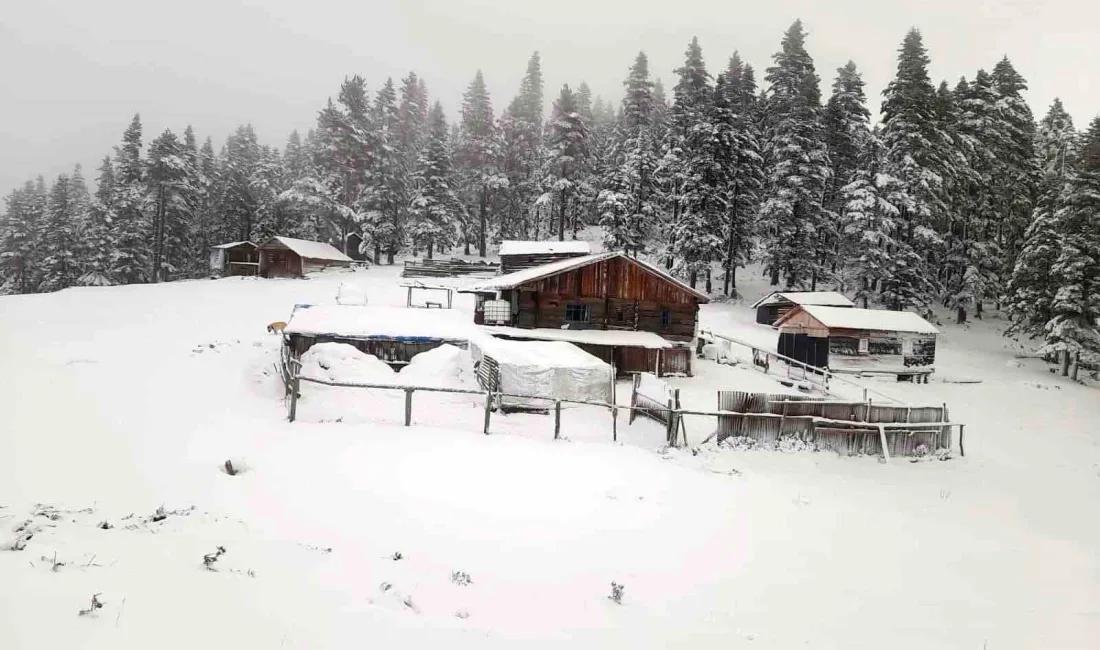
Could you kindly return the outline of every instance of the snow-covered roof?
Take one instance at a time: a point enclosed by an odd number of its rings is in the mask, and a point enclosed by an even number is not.
[[[585,241],[528,241],[508,240],[502,242],[498,253],[502,256],[509,255],[558,254],[580,254],[587,255],[591,253],[591,248],[589,243]]]
[[[512,289],[531,282],[595,263],[604,260],[619,257],[641,266],[647,270],[699,298],[701,302],[709,302],[709,297],[657,267],[642,260],[630,257],[622,252],[605,252],[560,260],[473,283],[457,290],[462,293],[484,293],[507,289]]]
[[[417,339],[421,338],[464,341],[477,334],[476,328],[458,313],[441,310],[430,310],[384,306],[333,305],[297,306],[284,330],[286,334],[327,335],[349,338],[375,338]]]
[[[519,341],[507,340],[491,337],[483,337],[475,344],[498,362],[518,366],[533,366],[543,368],[607,367],[606,363],[571,343],[562,341]]]
[[[658,335],[650,332],[623,330],[568,330],[548,328],[539,328],[529,329],[506,326],[481,326],[480,331],[490,335],[550,341],[565,341],[570,343],[626,347],[640,347],[652,349],[674,348],[674,344]]]
[[[802,305],[798,308],[794,309],[777,322],[775,326],[780,326],[797,314],[804,311],[827,328],[839,328],[864,330],[910,332],[929,334],[938,334],[939,330],[920,316],[912,312],[849,308],[815,305]]]
[[[798,305],[814,305],[847,307],[854,306],[853,302],[841,293],[832,291],[796,292],[787,292],[773,291],[752,305],[752,308],[773,304],[784,299]]]
[[[274,236],[266,244],[276,240],[303,258],[333,261],[353,261],[352,259],[331,245],[326,243],[292,238],[281,236]]]
[[[250,241],[236,241],[238,242],[233,242],[215,245],[210,248],[215,249],[229,249],[241,245],[248,245],[256,249],[257,245]]]

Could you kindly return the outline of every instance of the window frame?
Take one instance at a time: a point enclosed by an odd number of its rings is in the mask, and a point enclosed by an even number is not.
[[[591,322],[591,306],[584,302],[567,302],[565,307],[564,318],[564,323],[576,323],[587,324]],[[575,314],[577,310],[583,310],[583,319],[571,318],[571,313]]]
[[[670,309],[666,307],[661,307],[660,318],[661,327],[664,328],[671,327],[673,323],[672,318],[672,313]]]

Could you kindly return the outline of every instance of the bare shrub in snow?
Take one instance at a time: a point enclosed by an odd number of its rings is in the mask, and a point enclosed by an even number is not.
[[[452,571],[451,580],[456,585],[465,587],[472,583],[472,579],[466,572],[460,571]]]
[[[213,571],[217,571],[214,565],[222,555],[226,553],[226,549],[222,546],[217,546],[215,552],[204,555],[203,560],[204,567],[208,570]]]
[[[611,583],[611,594],[607,597],[617,604],[622,604],[622,600],[626,586],[613,581]]]
[[[97,610],[103,608],[106,603],[98,599],[101,593],[97,593],[92,596],[90,604],[88,608],[79,610],[78,615],[81,616],[86,616],[95,614]]]
[[[403,554],[399,551],[394,553],[390,558],[394,561],[399,561],[403,559]]]
[[[105,520],[97,524],[97,528],[104,530],[109,530],[115,527],[106,520]]]
[[[165,520],[168,516],[163,506],[163,505],[158,507],[154,514],[151,516],[150,520],[153,522],[157,522]]]
[[[244,460],[239,458],[235,459],[230,458],[226,460],[220,468],[222,472],[230,476],[235,476],[250,471],[250,467]]]

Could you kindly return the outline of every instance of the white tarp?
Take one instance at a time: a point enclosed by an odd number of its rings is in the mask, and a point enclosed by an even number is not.
[[[470,342],[474,361],[482,361],[485,356],[491,357],[499,365],[500,391],[519,394],[544,396],[557,398],[597,400],[607,402],[611,399],[611,366],[571,343],[556,341],[512,341],[490,338]],[[500,404],[511,407],[546,408],[553,406],[548,400],[503,397]]]

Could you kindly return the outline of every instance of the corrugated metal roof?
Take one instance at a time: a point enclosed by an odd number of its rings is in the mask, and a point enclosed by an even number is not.
[[[247,244],[256,249],[257,245],[250,241],[239,241],[227,243],[211,246],[212,249],[227,249],[235,247],[240,245]]]
[[[782,298],[799,305],[817,305],[842,307],[847,306],[854,306],[853,302],[841,293],[833,291],[795,292],[789,292],[773,291],[752,305],[752,309],[764,305],[771,304]]]
[[[277,241],[303,258],[333,261],[341,261],[352,262],[352,259],[331,245],[326,243],[292,238],[281,236],[276,236],[266,242]]]
[[[848,308],[814,305],[803,305],[794,309],[774,324],[780,327],[800,311],[804,311],[828,328],[839,328],[863,330],[907,332],[930,334],[938,334],[939,330],[923,318],[913,312]]]

